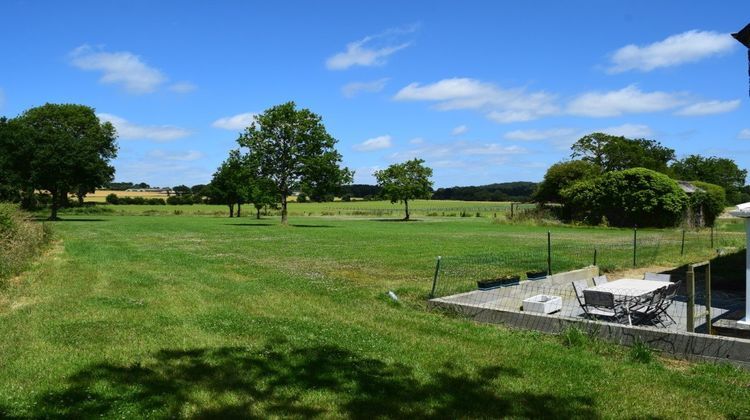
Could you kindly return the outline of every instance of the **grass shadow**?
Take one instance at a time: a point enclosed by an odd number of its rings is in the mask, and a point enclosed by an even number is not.
[[[73,219],[67,218],[59,218],[55,220],[51,220],[47,218],[41,218],[35,217],[31,219],[36,222],[64,223],[69,222],[101,222],[106,221],[106,219],[94,218],[77,218]]]
[[[288,348],[284,344],[253,350],[235,347],[206,348],[187,350],[162,350],[144,362],[128,365],[101,363],[84,368],[68,378],[62,388],[42,395],[22,413],[9,412],[0,406],[0,415],[14,416],[83,418],[100,417],[173,417],[218,418],[310,417],[314,416],[359,418],[392,417],[421,418],[470,418],[527,417],[600,418],[593,398],[582,391],[576,395],[563,397],[554,394],[514,391],[504,389],[504,379],[522,377],[521,371],[513,367],[492,366],[470,371],[448,364],[425,376],[417,376],[410,367],[362,356],[334,345]]]
[[[325,225],[318,225],[300,224],[292,224],[289,226],[300,228],[333,228],[337,226]]]
[[[228,226],[238,226],[242,227],[249,226],[271,226],[275,224],[269,223],[226,223],[223,225]]]

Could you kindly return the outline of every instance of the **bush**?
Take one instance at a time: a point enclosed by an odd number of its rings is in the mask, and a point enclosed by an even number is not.
[[[564,189],[561,193],[568,214],[571,219],[583,221],[592,224],[599,224],[605,217],[611,226],[631,227],[636,225],[642,227],[662,227],[675,226],[681,222],[688,205],[688,195],[679,188],[677,183],[666,175],[644,168],[634,168],[621,171],[609,172],[599,178],[580,181]]]
[[[350,202],[352,198],[353,197],[349,194],[346,194],[342,196],[341,199],[342,202]]]
[[[49,240],[51,233],[46,224],[35,222],[30,219],[30,215],[19,210],[18,205],[7,203],[0,203],[0,279],[19,274],[38,253]]]
[[[191,195],[181,195],[179,196],[175,195],[167,198],[166,203],[166,204],[173,205],[190,205],[194,204],[193,199]]]
[[[301,193],[297,196],[296,201],[296,202],[301,203],[305,203],[308,201],[307,196],[306,194],[302,193]]]
[[[106,196],[105,200],[107,203],[115,205],[120,204],[120,201],[118,196],[114,193],[111,193]]]
[[[690,208],[696,211],[702,207],[704,220],[706,226],[713,226],[717,217],[723,212],[726,205],[726,193],[724,188],[717,185],[699,181],[694,181],[690,183],[703,190],[693,193],[690,197]]]

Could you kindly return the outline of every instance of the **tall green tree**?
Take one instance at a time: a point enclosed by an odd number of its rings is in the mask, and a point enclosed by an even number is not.
[[[724,188],[726,192],[727,200],[730,204],[737,204],[741,199],[742,188],[744,187],[747,175],[747,170],[740,169],[732,159],[716,157],[705,157],[698,155],[690,155],[673,163],[671,167],[675,177],[682,180],[694,180],[706,182],[720,186]]]
[[[374,175],[377,180],[378,184],[382,189],[381,195],[389,200],[393,203],[399,202],[403,202],[405,206],[405,216],[404,220],[409,220],[410,216],[408,202],[415,199],[429,199],[432,193],[432,184],[431,178],[433,173],[432,169],[423,165],[424,160],[420,159],[414,159],[403,163],[390,165],[388,168],[375,172]]]
[[[330,192],[351,181],[353,172],[340,166],[342,158],[335,148],[337,140],[326,131],[320,116],[307,109],[298,109],[293,101],[272,107],[260,114],[238,139],[240,146],[247,148],[249,157],[256,162],[261,176],[270,179],[274,184],[281,202],[281,220],[284,225],[288,224],[287,199],[293,192],[302,188],[312,189],[319,194]]]
[[[591,162],[600,168],[602,172],[615,171],[641,167],[664,173],[669,173],[669,163],[675,159],[675,151],[654,140],[640,139],[631,139],[621,136],[614,136],[597,132],[584,136],[571,146],[572,153],[571,157]]]
[[[248,168],[238,150],[232,150],[227,158],[215,172],[209,185],[209,194],[212,202],[216,203],[225,204],[229,207],[229,218],[234,217],[235,204],[238,208],[237,216],[241,217],[241,205],[248,197],[249,193],[248,172]]]
[[[541,203],[549,203],[547,202],[562,203],[561,191],[576,182],[581,180],[593,178],[599,176],[601,172],[600,168],[595,164],[591,162],[583,160],[572,160],[553,164],[547,171],[542,182],[538,185],[533,197],[534,201]]]
[[[100,122],[93,109],[87,106],[71,104],[45,104],[45,105],[27,110],[16,119],[26,139],[25,144],[32,148],[28,162],[29,178],[22,181],[27,189],[47,190],[52,196],[50,220],[56,220],[60,203],[67,200],[67,194],[82,189],[93,189],[104,185],[113,179],[114,170],[109,163],[117,154],[116,131],[110,122]]]

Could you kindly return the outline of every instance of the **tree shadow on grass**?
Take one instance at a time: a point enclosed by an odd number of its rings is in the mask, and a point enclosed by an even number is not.
[[[252,227],[271,226],[274,224],[270,223],[226,223],[223,225],[230,226],[238,226],[243,227],[248,226]]]
[[[34,221],[39,222],[63,223],[70,222],[101,222],[106,221],[106,219],[94,218],[77,218],[73,219],[67,218],[58,218],[54,220],[51,220],[47,218],[33,218]]]
[[[290,226],[298,228],[333,228],[337,226],[325,225],[319,225],[301,224],[291,224]]]
[[[370,219],[371,221],[382,222],[401,222],[405,223],[416,222],[421,222],[424,220],[420,219],[412,219],[406,220],[402,218],[400,219]]]
[[[85,368],[69,377],[61,390],[42,395],[27,415],[34,417],[166,417],[233,418],[340,416],[355,418],[394,417],[422,418],[491,417],[529,417],[600,418],[592,398],[582,394],[570,397],[504,390],[503,379],[522,377],[522,373],[514,368],[495,366],[470,371],[448,364],[426,376],[418,377],[410,367],[361,356],[336,346],[318,346],[283,350],[269,346],[259,350],[231,347],[184,350],[164,350],[155,354],[153,361],[127,366],[102,363]]]

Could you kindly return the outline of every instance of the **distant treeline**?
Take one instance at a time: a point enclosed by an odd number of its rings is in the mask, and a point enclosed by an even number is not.
[[[350,185],[345,185],[341,187],[341,193],[342,197],[347,196],[358,198],[377,198],[381,191],[381,187],[376,185],[358,184],[352,184]]]
[[[432,197],[433,199],[446,200],[479,201],[530,201],[532,195],[536,188],[537,184],[532,182],[506,182],[479,186],[475,186],[440,188],[435,191]]]

